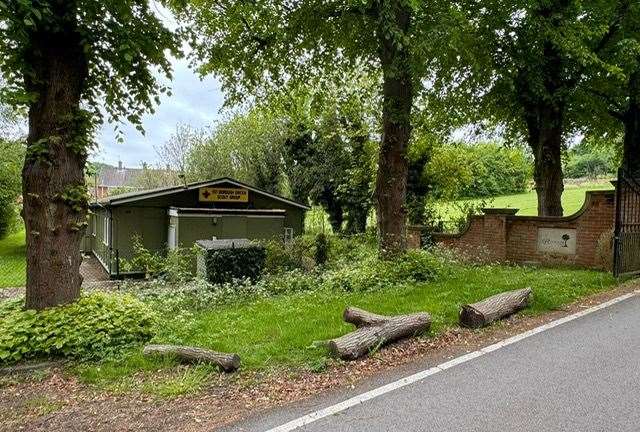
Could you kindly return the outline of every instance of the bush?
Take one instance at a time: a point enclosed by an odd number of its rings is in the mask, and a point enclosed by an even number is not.
[[[315,242],[315,250],[314,255],[316,265],[321,265],[325,264],[328,258],[329,244],[326,236],[323,232],[316,235]]]
[[[21,171],[24,160],[25,148],[24,143],[17,141],[6,141],[0,137],[0,239],[13,232],[20,224],[18,201],[19,196],[22,192],[21,183]]]
[[[522,150],[506,148],[494,143],[482,143],[480,144],[464,144],[446,145],[436,148],[432,157],[426,168],[427,177],[433,180],[432,191],[432,197],[448,199],[488,197],[525,192],[532,177],[532,165],[530,161]]]
[[[412,250],[392,260],[381,260],[374,254],[361,261],[327,273],[323,278],[322,285],[328,289],[347,291],[367,291],[395,285],[401,285],[409,283],[424,282],[434,279],[441,269],[441,262],[429,252],[422,250]]]
[[[620,163],[620,154],[615,150],[622,148],[620,137],[610,138],[592,136],[584,139],[568,151],[564,170],[566,178],[594,178],[615,173]]]
[[[246,279],[236,279],[231,282],[213,284],[201,279],[197,279],[177,286],[164,281],[140,282],[130,282],[123,285],[123,289],[135,295],[142,300],[154,304],[156,308],[173,316],[188,313],[189,310],[202,310],[218,305],[277,295],[290,294],[312,291],[330,291],[339,292],[366,291],[433,280],[446,269],[443,260],[426,250],[413,250],[390,261],[380,260],[377,256],[376,248],[364,241],[366,237],[342,239],[330,235],[331,244],[340,245],[339,250],[357,251],[357,255],[328,262],[329,266],[319,267],[313,271],[306,271],[295,269],[274,274],[267,274],[257,281]]]
[[[266,253],[265,262],[265,273],[274,274],[295,269],[312,270],[315,264],[313,251],[314,245],[313,237],[309,236],[298,236],[286,243],[276,240],[270,240],[262,243],[265,248]]]
[[[206,279],[213,284],[220,284],[230,282],[236,279],[248,279],[254,281],[260,277],[265,266],[265,262],[266,254],[264,246],[257,244],[251,244],[242,247],[238,247],[219,249],[207,249],[202,252],[204,256],[204,266],[206,270]]]
[[[197,248],[194,246],[190,248],[177,248],[167,251],[166,255],[156,252],[151,252],[143,245],[141,237],[137,236],[133,237],[132,245],[133,251],[133,258],[129,260],[121,260],[121,270],[127,272],[143,272],[146,274],[154,275],[171,282],[184,282],[193,279],[195,273]]]
[[[614,173],[616,170],[612,157],[602,152],[591,152],[593,153],[579,154],[570,154],[565,169],[566,178],[581,178],[585,177],[594,179],[601,176]]]
[[[84,359],[97,359],[116,353],[124,348],[144,342],[152,338],[156,316],[147,305],[129,295],[98,293],[93,293],[82,297],[75,303],[38,312],[31,310],[22,310],[22,300],[6,301],[0,304],[0,363],[11,363],[24,359],[48,356],[57,356]]]

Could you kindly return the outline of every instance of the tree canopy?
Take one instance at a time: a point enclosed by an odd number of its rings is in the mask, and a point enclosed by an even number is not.
[[[444,51],[438,56],[437,77],[434,81],[433,102],[464,107],[457,110],[464,120],[505,126],[512,136],[523,137],[530,146],[535,158],[534,174],[538,196],[539,215],[563,215],[560,199],[563,190],[561,156],[566,144],[566,139],[578,130],[591,116],[589,106],[593,98],[584,85],[587,78],[602,71],[604,65],[598,56],[610,39],[624,11],[616,2],[601,0],[580,1],[568,0],[492,0],[488,1],[462,0],[455,3],[458,11],[449,15],[453,21],[448,37],[454,49]]]
[[[440,6],[447,3],[436,1],[422,2],[407,0],[330,1],[310,0],[303,1],[247,2],[199,0],[190,2],[187,8],[176,7],[179,16],[185,20],[185,27],[194,48],[192,59],[202,74],[214,73],[221,79],[231,102],[246,100],[248,96],[262,98],[286,84],[304,83],[313,80],[339,80],[345,72],[357,69],[380,79],[378,90],[381,97],[381,141],[375,191],[380,250],[383,255],[392,255],[406,248],[405,235],[406,210],[404,206],[408,165],[406,155],[411,132],[411,116],[416,88],[420,88],[431,60],[432,33],[438,24]]]
[[[28,110],[29,126],[25,164],[22,174],[23,208],[27,239],[27,278],[26,307],[39,309],[76,300],[79,295],[82,279],[79,273],[80,260],[79,246],[86,226],[87,200],[84,170],[88,151],[92,144],[92,130],[103,118],[103,109],[110,120],[126,119],[141,130],[141,116],[159,102],[158,94],[167,91],[155,75],[156,70],[170,78],[171,68],[167,53],[179,54],[179,38],[159,20],[146,0],[37,0],[0,0],[0,70],[6,82],[2,92],[3,99],[14,106],[23,106]]]

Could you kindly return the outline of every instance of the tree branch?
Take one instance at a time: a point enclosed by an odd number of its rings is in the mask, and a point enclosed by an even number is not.
[[[623,111],[624,113],[623,107],[609,95],[598,90],[591,88],[587,90],[588,92],[604,100],[603,101],[614,108],[607,108],[607,113],[613,117],[619,120],[623,120],[624,116]]]

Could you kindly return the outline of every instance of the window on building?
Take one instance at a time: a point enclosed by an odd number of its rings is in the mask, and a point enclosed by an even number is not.
[[[106,217],[103,220],[103,243],[107,246],[109,246],[110,234],[110,226],[109,219],[110,218]]]
[[[285,227],[284,230],[284,239],[285,243],[289,242],[293,240],[294,231],[293,228],[287,227]]]

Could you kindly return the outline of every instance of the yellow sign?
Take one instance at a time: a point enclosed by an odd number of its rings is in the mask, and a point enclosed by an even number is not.
[[[203,202],[248,202],[248,190],[239,188],[226,188],[204,187],[199,189],[199,200]]]

